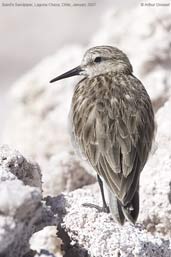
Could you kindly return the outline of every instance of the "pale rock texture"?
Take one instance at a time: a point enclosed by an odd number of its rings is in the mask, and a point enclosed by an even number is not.
[[[42,252],[35,255],[35,257],[58,257],[57,255],[54,255],[52,253],[50,253],[48,251],[42,251]],[[60,256],[59,257],[60,257]]]
[[[54,84],[50,84],[49,81],[60,73],[64,72],[68,69],[72,68],[80,63],[83,52],[82,48],[78,46],[73,46],[69,47],[65,47],[52,56],[47,58],[24,76],[13,85],[11,95],[11,112],[4,131],[3,141],[8,144],[15,147],[23,153],[36,159],[39,163],[42,166],[48,162],[50,157],[62,151],[67,150],[70,146],[69,142],[70,142],[67,130],[68,115],[72,94],[74,83],[75,85],[76,78],[72,78],[65,81],[62,80],[58,83]]]
[[[157,109],[167,100],[169,95],[171,95],[171,77],[170,73],[171,65],[171,47],[170,43],[171,21],[170,8],[157,8],[141,7],[140,2],[136,8],[128,9],[111,9],[105,16],[102,27],[95,35],[90,44],[91,46],[104,44],[116,46],[126,52],[133,66],[135,76],[136,76],[143,82],[153,102],[155,109]]]
[[[18,151],[7,150],[7,146],[1,148],[1,162],[6,161],[2,165],[1,170],[6,170],[2,173],[3,181],[1,178],[0,189],[0,256],[5,257],[21,257],[28,252],[27,256],[52,256],[59,257],[63,256],[67,257],[71,256],[84,257],[108,257],[112,256],[133,257],[167,257],[171,256],[171,251],[170,238],[166,239],[165,234],[169,235],[170,206],[169,173],[168,164],[171,158],[167,159],[167,152],[165,143],[170,139],[170,132],[167,127],[171,124],[169,119],[166,127],[158,130],[157,143],[160,143],[160,138],[166,138],[161,143],[161,148],[156,148],[153,159],[159,150],[161,160],[157,168],[163,167],[167,173],[163,173],[167,180],[158,175],[158,169],[154,176],[154,182],[150,177],[150,183],[146,184],[147,188],[142,189],[142,203],[141,212],[144,216],[142,222],[134,226],[127,223],[122,227],[117,224],[112,218],[111,214],[101,213],[93,208],[84,207],[83,203],[93,203],[98,205],[102,205],[100,191],[97,184],[88,186],[83,189],[78,189],[72,192],[59,195],[55,197],[47,196],[41,204],[41,189],[23,184],[22,180],[26,177],[21,175],[19,181],[12,170],[16,170],[16,165],[9,165],[12,159],[16,161],[18,156],[24,159]],[[171,104],[169,100],[158,112],[157,117],[157,122],[164,120],[163,111],[169,117]],[[33,233],[42,229],[44,229],[33,236],[31,240],[31,247],[39,253],[30,252],[29,240]],[[24,168],[20,167],[18,173],[25,174]],[[161,233],[159,235],[151,235],[154,230]],[[5,174],[11,173],[14,177],[8,176],[5,180]],[[142,188],[145,186],[142,178]],[[150,166],[150,159],[147,168],[147,170]],[[155,195],[153,190],[155,185]],[[49,225],[54,226],[49,229]],[[166,159],[162,158],[166,155]],[[32,180],[36,180],[34,176]],[[152,218],[156,215],[155,219]],[[152,204],[155,204],[154,208]]]
[[[0,184],[5,181],[7,180],[11,180],[12,181],[13,180],[17,180],[17,177],[11,173],[4,169],[0,166]]]
[[[25,183],[23,184],[29,185],[35,187],[42,188],[41,176],[41,172],[38,164],[32,161],[29,161],[25,159],[23,155],[21,155],[19,151],[11,149],[6,145],[4,145],[0,147],[0,169],[2,170],[0,173],[0,182],[3,181],[11,179],[12,180],[16,178],[20,179]]]
[[[33,235],[30,241],[31,249],[35,250],[39,253],[41,257],[43,257],[43,253],[41,256],[41,253],[47,251],[48,253],[52,253],[56,256],[58,257],[62,257],[63,255],[61,251],[61,247],[62,241],[61,239],[57,237],[57,230],[55,226],[48,226],[43,229],[44,230],[39,231]]]
[[[1,146],[0,149],[0,257],[18,257],[22,256],[29,251],[29,239],[33,233],[37,230],[37,225],[35,225],[38,221],[40,222],[42,215],[41,198],[42,200],[41,189],[41,176],[39,166],[26,160],[18,151],[10,149],[8,146]]]
[[[13,257],[34,256],[36,252],[30,250],[30,245],[29,241],[34,232],[35,233],[45,227],[45,234],[43,229],[42,235],[47,235],[43,237],[44,249],[36,248],[39,253],[38,256],[61,256],[60,251],[60,241],[56,235],[56,227],[46,227],[49,225],[57,225],[57,214],[52,212],[42,199],[41,189],[42,187],[41,176],[41,172],[39,167],[36,163],[26,160],[24,156],[17,150],[13,150],[6,145],[0,146],[0,257]],[[58,253],[58,255],[53,255],[53,252]]]
[[[159,109],[156,116],[157,128],[155,147],[155,151],[151,155],[148,162],[143,171],[141,177],[141,189],[140,193],[141,197],[141,209],[140,216],[139,220],[143,223],[150,232],[159,232],[170,237],[171,235],[171,97],[163,107]]]
[[[147,232],[144,227],[140,224],[134,226],[128,223],[123,226],[121,226],[114,222],[110,214],[103,213],[99,213],[96,209],[92,208],[84,207],[82,203],[88,203],[101,204],[100,200],[100,194],[95,186],[89,186],[85,189],[79,189],[69,193],[68,195],[64,195],[65,205],[62,207],[66,209],[66,215],[63,216],[61,224],[58,224],[58,236],[64,239],[63,246],[66,256],[99,257],[103,256],[104,257],[118,256],[127,257],[169,257],[171,256],[170,240],[165,240],[157,236],[154,236]]]
[[[0,202],[0,256],[7,257],[18,257],[22,256],[29,251],[29,239],[36,229],[35,224],[41,217],[42,210],[41,205],[41,195],[40,190],[34,187],[26,186],[19,180],[12,181],[6,181],[0,184],[0,193],[1,197]]]
[[[96,181],[95,177],[89,174],[89,172],[93,174],[92,169],[87,163],[87,162],[82,161],[75,156],[73,152],[62,152],[51,157],[48,164],[47,168],[44,172],[44,182],[46,185],[46,187],[44,187],[44,195],[48,195],[55,196],[62,192],[63,191],[68,192],[81,187],[85,185],[94,183]]]

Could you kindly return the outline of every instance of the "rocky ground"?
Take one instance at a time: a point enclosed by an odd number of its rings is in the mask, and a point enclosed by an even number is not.
[[[169,233],[171,228],[170,223],[170,192],[169,188],[170,180],[166,183],[164,179],[165,173],[150,183],[150,188],[155,187],[155,181],[159,184],[156,190],[158,195],[162,193],[161,197],[154,197],[152,191],[146,192],[145,189],[142,193],[143,198],[141,217],[143,214],[143,221],[138,222],[135,226],[127,223],[123,227],[113,221],[111,214],[100,213],[95,209],[82,206],[85,203],[93,203],[101,205],[100,196],[97,184],[90,185],[82,189],[78,189],[68,193],[63,193],[53,197],[49,196],[43,198],[40,185],[41,177],[39,167],[33,163],[27,161],[18,151],[13,151],[6,146],[0,147],[0,164],[1,168],[0,179],[0,193],[1,197],[0,204],[0,256],[6,257],[39,256],[84,256],[104,256],[108,257],[113,256],[134,256],[139,257],[146,256],[167,257],[171,256]],[[164,191],[160,183],[163,179]],[[147,207],[150,211],[143,211]],[[32,177],[32,183],[29,182]]]
[[[2,137],[5,144],[0,149],[0,257],[63,256],[84,256],[98,257],[105,256],[140,257],[144,256],[153,257],[171,257],[171,176],[170,172],[171,166],[171,79],[170,71],[171,65],[171,41],[169,36],[171,27],[171,15],[165,11],[152,12],[147,9],[138,8],[127,13],[113,11],[107,14],[101,29],[93,38],[89,45],[109,44],[118,46],[127,53],[134,67],[134,74],[142,80],[151,97],[156,114],[156,122],[157,126],[156,137],[150,157],[142,173],[140,189],[141,201],[140,213],[137,225],[133,226],[128,223],[122,227],[114,222],[110,214],[99,213],[95,210],[81,205],[86,202],[97,203],[101,206],[100,193],[88,164],[76,157],[70,144],[67,128],[67,119],[75,78],[62,81],[55,85],[49,85],[49,80],[58,74],[78,65],[85,50],[81,45],[65,46],[58,52],[52,56],[47,58],[16,82],[11,93],[11,112],[8,117],[7,124]],[[138,17],[147,17],[143,21]]]

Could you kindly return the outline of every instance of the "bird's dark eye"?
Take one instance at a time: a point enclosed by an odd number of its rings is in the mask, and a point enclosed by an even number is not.
[[[99,55],[99,57],[96,57],[94,60],[94,62],[99,63],[103,60],[102,59]]]

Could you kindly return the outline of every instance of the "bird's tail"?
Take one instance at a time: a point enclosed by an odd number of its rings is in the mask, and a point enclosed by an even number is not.
[[[127,220],[134,224],[135,224],[136,221],[139,213],[139,194],[138,189],[135,193],[130,203],[125,206],[118,200],[114,193],[109,190],[109,207],[113,217],[119,224],[123,225],[126,219]]]

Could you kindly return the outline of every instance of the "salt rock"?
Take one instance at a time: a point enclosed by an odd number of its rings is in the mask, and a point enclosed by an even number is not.
[[[2,145],[1,147],[0,145],[0,170],[1,168],[0,177],[0,181],[11,180],[17,179],[21,180],[25,183],[24,184],[28,185],[42,189],[41,174],[40,168],[38,164],[32,161],[25,158],[19,151],[15,150],[14,150],[6,145]]]
[[[171,233],[171,171],[171,120],[171,99],[169,99],[161,109],[157,113],[156,117],[157,129],[156,136],[154,144],[155,144],[154,150],[149,157],[149,159],[142,173],[140,182],[141,182],[140,198],[141,202],[140,206],[141,206],[140,218],[139,219],[146,227],[149,231],[154,233],[159,232],[170,237]]]
[[[100,256],[109,257],[113,256],[132,257],[167,257],[171,256],[170,241],[158,236],[154,236],[146,230],[142,224],[131,225],[130,223],[126,222],[124,226],[121,226],[114,221],[111,215],[106,213],[99,213],[96,209],[82,206],[85,203],[92,203],[101,205],[100,198],[100,194],[94,186],[90,185],[85,189],[79,189],[61,197],[65,199],[65,215],[62,216],[62,223],[58,225],[58,235],[63,241],[63,245],[62,247],[65,252],[66,256],[83,256],[102,257]]]

